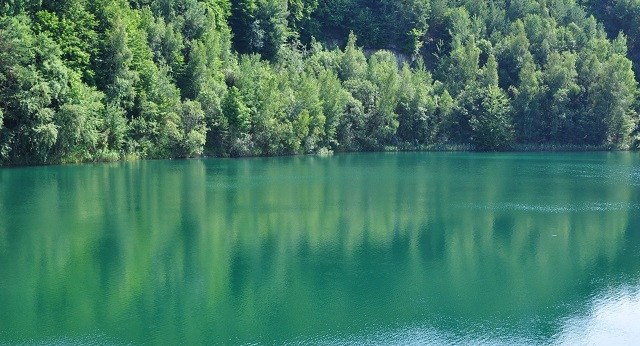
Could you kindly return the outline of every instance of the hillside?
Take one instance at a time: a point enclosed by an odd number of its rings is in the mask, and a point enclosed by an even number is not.
[[[640,2],[636,0],[535,0],[485,1],[463,0],[59,0],[8,0],[0,4],[0,165],[41,164],[171,157],[277,155],[328,152],[449,147],[500,150],[528,147],[627,148],[635,146],[640,105],[635,71],[640,72]]]

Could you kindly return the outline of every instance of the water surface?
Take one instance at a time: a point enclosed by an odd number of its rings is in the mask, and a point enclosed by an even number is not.
[[[559,343],[632,344],[640,339],[640,156],[636,153],[506,154],[450,153],[392,153],[388,154],[345,154],[327,158],[303,157],[228,160],[152,161],[95,165],[0,169],[0,343],[129,344],[443,344],[538,344]]]

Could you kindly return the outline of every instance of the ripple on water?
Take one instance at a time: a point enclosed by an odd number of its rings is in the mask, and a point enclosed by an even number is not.
[[[582,212],[597,212],[620,211],[629,211],[640,210],[640,204],[636,203],[618,202],[593,202],[577,204],[565,205],[539,204],[507,202],[504,203],[484,204],[460,204],[455,206],[464,209],[486,210],[495,211],[527,211],[545,213],[559,213]]]
[[[27,340],[23,342],[17,344],[28,345],[83,345],[131,345],[131,342],[125,342],[119,341],[111,337],[109,337],[104,334],[99,334],[90,334],[74,337],[63,337],[40,340]]]
[[[336,335],[332,334],[322,335],[309,339],[298,339],[284,343],[288,345],[405,345],[521,345],[530,345],[539,344],[543,342],[537,339],[535,335],[514,335],[512,330],[506,327],[500,328],[495,326],[477,325],[470,325],[462,327],[467,322],[457,321],[461,329],[457,333],[445,332],[430,325],[418,325],[393,328],[387,328],[380,326],[376,328],[371,328],[352,335]]]

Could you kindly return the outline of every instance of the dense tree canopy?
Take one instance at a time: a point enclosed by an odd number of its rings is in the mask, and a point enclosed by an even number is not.
[[[639,101],[637,83],[640,66],[640,2],[634,0],[491,1],[457,0],[69,0],[59,1],[11,0],[0,3],[0,164],[38,164],[146,158],[265,155],[280,155],[338,151],[429,148],[450,145],[486,150],[504,150],[521,147],[558,146],[629,148],[637,142]]]

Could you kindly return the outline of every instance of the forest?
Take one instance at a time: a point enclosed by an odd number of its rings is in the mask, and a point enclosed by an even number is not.
[[[0,165],[28,165],[161,158],[264,156],[386,150],[537,150],[557,148],[619,150],[639,147],[640,0],[103,0],[1,0],[0,5]]]

